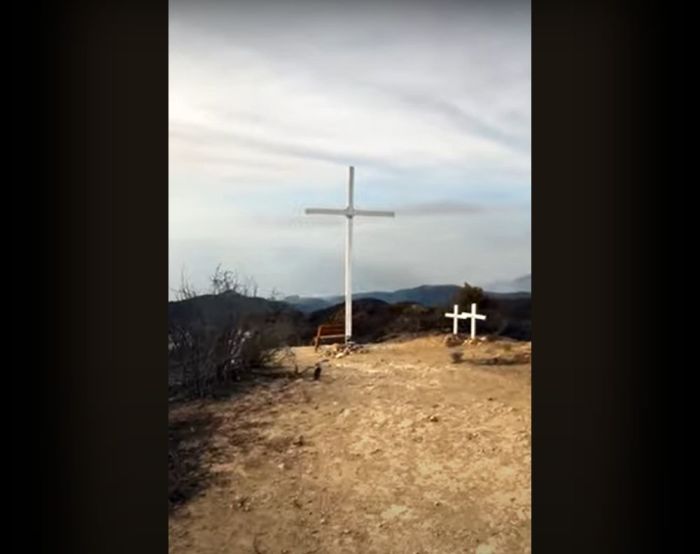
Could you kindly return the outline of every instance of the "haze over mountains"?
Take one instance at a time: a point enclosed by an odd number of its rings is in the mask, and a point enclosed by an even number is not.
[[[402,302],[412,302],[431,307],[443,306],[450,303],[461,286],[449,285],[426,285],[393,291],[374,291],[358,293],[353,293],[353,300],[372,298],[392,304]],[[301,297],[297,295],[284,297],[283,301],[306,313],[326,308],[344,302],[344,295],[321,297]],[[531,293],[531,275],[529,274],[510,281],[502,281],[492,283],[483,287],[486,292],[493,294],[506,294]]]
[[[504,293],[527,292],[531,292],[531,274],[528,274],[521,277],[508,281],[499,281],[488,284],[482,287],[486,291],[494,293]]]

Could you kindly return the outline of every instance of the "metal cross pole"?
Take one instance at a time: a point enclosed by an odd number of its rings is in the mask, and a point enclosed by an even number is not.
[[[348,343],[352,336],[352,285],[351,276],[353,219],[356,216],[369,216],[394,217],[395,213],[391,211],[363,210],[354,209],[354,167],[349,167],[349,176],[347,202],[346,208],[342,209],[310,208],[305,210],[306,215],[307,214],[341,215],[346,217],[345,266],[345,339]]]
[[[465,313],[459,313],[459,308],[457,304],[454,304],[453,312],[449,313],[445,313],[445,317],[453,319],[453,334],[456,335],[458,334],[458,319],[467,319],[468,315]]]
[[[476,304],[472,302],[471,307],[471,312],[466,313],[464,314],[465,318],[471,318],[471,338],[474,339],[476,335],[476,320],[478,319],[483,320],[487,319],[485,315],[477,314],[476,311]]]

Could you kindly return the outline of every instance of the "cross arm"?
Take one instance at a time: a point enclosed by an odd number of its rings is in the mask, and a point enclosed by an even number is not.
[[[340,215],[348,215],[347,210],[343,209],[334,209],[312,208],[308,208],[304,210],[306,214],[317,214]]]
[[[388,211],[366,210],[358,210],[353,210],[353,215],[368,216],[394,217],[395,213],[392,211]]]
[[[313,208],[304,209],[306,214],[343,215],[352,217],[353,216],[369,216],[390,217],[394,217],[395,213],[391,211],[364,210],[350,209],[335,209]]]

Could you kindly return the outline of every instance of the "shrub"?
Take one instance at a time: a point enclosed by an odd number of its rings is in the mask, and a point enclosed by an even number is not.
[[[238,380],[252,369],[269,365],[275,361],[293,336],[293,329],[285,318],[262,316],[235,310],[223,317],[213,311],[204,310],[197,304],[198,296],[191,297],[194,288],[184,280],[177,296],[193,304],[176,318],[171,318],[169,334],[169,386],[172,393],[188,396],[205,396],[213,393],[217,387]],[[237,274],[222,270],[219,265],[211,278],[213,292],[219,297],[232,293],[242,296],[255,295],[257,291],[253,285],[238,285]]]

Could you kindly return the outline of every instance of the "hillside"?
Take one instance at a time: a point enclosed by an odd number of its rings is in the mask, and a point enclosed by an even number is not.
[[[291,345],[309,344],[318,325],[332,321],[342,322],[344,317],[344,300],[340,296],[333,305],[326,301],[315,304],[293,304],[256,297],[249,297],[234,293],[226,293],[218,295],[205,295],[182,301],[169,303],[169,323],[174,326],[196,322],[219,328],[245,323],[282,327],[285,338]],[[377,341],[407,333],[448,332],[452,323],[443,315],[459,287],[451,285],[441,285],[399,290],[392,293],[368,293],[355,295],[353,302],[353,334],[355,339],[362,342]],[[529,293],[489,293],[490,302],[479,311],[487,315],[487,320],[478,324],[478,332],[502,335],[523,340],[530,340],[531,297]],[[291,297],[299,302],[299,297]]]
[[[355,340],[362,342],[370,342],[379,341],[404,334],[418,334],[428,332],[449,332],[452,324],[444,315],[444,308],[425,306],[410,302],[401,302],[394,304],[372,298],[353,300],[353,335]],[[490,296],[489,307],[479,310],[488,317],[478,324],[478,333],[496,334],[520,340],[529,340],[531,336],[531,298],[529,294],[495,294]],[[307,314],[308,329],[312,334],[318,325],[332,321],[342,322],[344,315],[344,302]]]
[[[390,304],[409,302],[429,307],[444,307],[450,305],[460,286],[447,284],[445,285],[425,285],[393,291],[375,291],[354,293],[353,298],[357,300],[370,298],[380,300]],[[502,298],[529,295],[531,288],[531,276],[527,275],[510,281],[495,282],[482,288],[495,298]],[[344,295],[321,297],[305,297],[293,295],[282,300],[304,313],[309,313],[327,308],[344,302]]]
[[[433,307],[444,306],[449,304],[460,287],[453,285],[423,285],[414,288],[402,289],[391,292],[384,292],[378,291],[359,293],[353,296],[358,299],[373,298],[392,304],[406,302],[410,302]],[[340,303],[343,299],[342,295],[329,300]]]
[[[456,285],[423,285],[421,286],[393,291],[375,291],[354,293],[353,298],[358,300],[373,298],[391,304],[410,302],[432,307],[436,307],[449,305],[453,297],[460,287]],[[308,313],[335,305],[344,302],[344,296],[340,295],[325,297],[311,297],[289,296],[283,300],[303,312]]]
[[[286,344],[300,344],[306,341],[312,332],[304,313],[286,303],[257,297],[250,297],[230,292],[217,295],[204,295],[182,301],[170,302],[168,308],[169,327],[189,327],[196,325],[222,330],[232,327],[266,329],[268,335],[273,334]]]
[[[268,300],[263,298],[246,296],[232,292],[215,295],[211,294],[199,296],[185,300],[169,302],[168,309],[169,322],[190,321],[194,319],[203,319],[215,325],[224,325],[234,321],[238,318],[243,318],[254,315],[274,315],[285,314],[290,315],[299,314],[298,310],[286,303]]]
[[[318,297],[301,297],[297,295],[284,297],[282,301],[289,304],[304,313],[308,313],[326,308],[334,304],[327,299]]]

